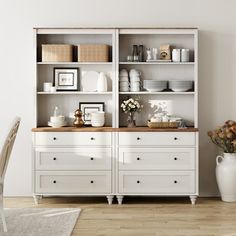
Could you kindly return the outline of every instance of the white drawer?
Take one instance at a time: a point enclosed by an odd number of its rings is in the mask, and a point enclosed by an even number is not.
[[[111,193],[111,171],[36,171],[36,181],[35,192],[38,193],[51,194],[49,193],[57,194],[55,193],[64,194],[105,194]]]
[[[35,146],[81,146],[86,145],[91,146],[89,145],[98,146],[110,146],[112,142],[112,137],[110,132],[35,132]]]
[[[119,169],[122,170],[193,170],[195,166],[195,148],[119,148]]]
[[[178,194],[193,194],[195,191],[195,172],[187,171],[119,171],[119,193],[132,194],[173,194],[171,195]]]
[[[153,146],[153,145],[158,146],[166,145],[171,146],[177,146],[182,145],[186,146],[191,145],[195,145],[195,133],[193,132],[120,132],[119,135],[119,145],[132,146],[148,145]]]
[[[112,148],[79,148],[75,149],[65,148],[36,148],[35,165],[35,169],[38,170],[111,170],[111,166],[112,160],[111,162]]]

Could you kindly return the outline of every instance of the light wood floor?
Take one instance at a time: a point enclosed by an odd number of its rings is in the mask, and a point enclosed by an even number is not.
[[[195,206],[192,206],[188,198],[146,198],[128,197],[124,199],[124,204],[120,206],[115,203],[109,207],[106,202],[106,198],[44,198],[39,206],[35,206],[31,198],[5,198],[5,207],[9,208],[34,207],[50,208],[77,207],[81,208],[82,212],[72,234],[74,236],[155,236],[163,236],[184,235],[188,236],[197,235],[208,236],[212,235],[229,236],[236,236],[236,203],[225,203],[216,198],[200,198]]]

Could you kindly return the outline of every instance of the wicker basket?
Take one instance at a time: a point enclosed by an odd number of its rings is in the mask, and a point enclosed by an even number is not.
[[[101,44],[82,44],[77,46],[78,48],[78,62],[108,62],[109,60],[109,45]]]
[[[42,47],[42,62],[72,62],[73,60],[73,45],[61,44],[43,44]]]
[[[148,127],[151,128],[178,128],[178,122],[152,122],[148,121]]]

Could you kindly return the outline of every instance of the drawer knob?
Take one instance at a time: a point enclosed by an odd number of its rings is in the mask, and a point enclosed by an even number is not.
[[[92,184],[95,182],[92,180],[89,182]]]
[[[138,179],[137,181],[138,185],[140,182]]]
[[[56,181],[56,180],[54,180],[53,182],[55,185]]]
[[[174,157],[174,160],[178,160],[178,158],[176,157]]]
[[[95,140],[95,138],[93,137],[89,138],[92,140]]]
[[[178,138],[176,137],[174,137],[174,140],[178,140]]]
[[[55,157],[53,157],[53,160],[57,160],[57,158]]]
[[[92,158],[91,156],[90,160],[94,160],[93,156]]]
[[[55,137],[53,137],[53,140],[57,140],[57,138]]]
[[[137,160],[140,160],[140,157],[137,157]]]
[[[179,182],[176,180],[173,182],[176,184]]]
[[[137,137],[137,140],[140,140],[140,137]]]

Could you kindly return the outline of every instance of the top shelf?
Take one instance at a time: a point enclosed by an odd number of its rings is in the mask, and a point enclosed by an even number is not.
[[[110,62],[37,62],[38,65],[111,65],[114,63]]]

